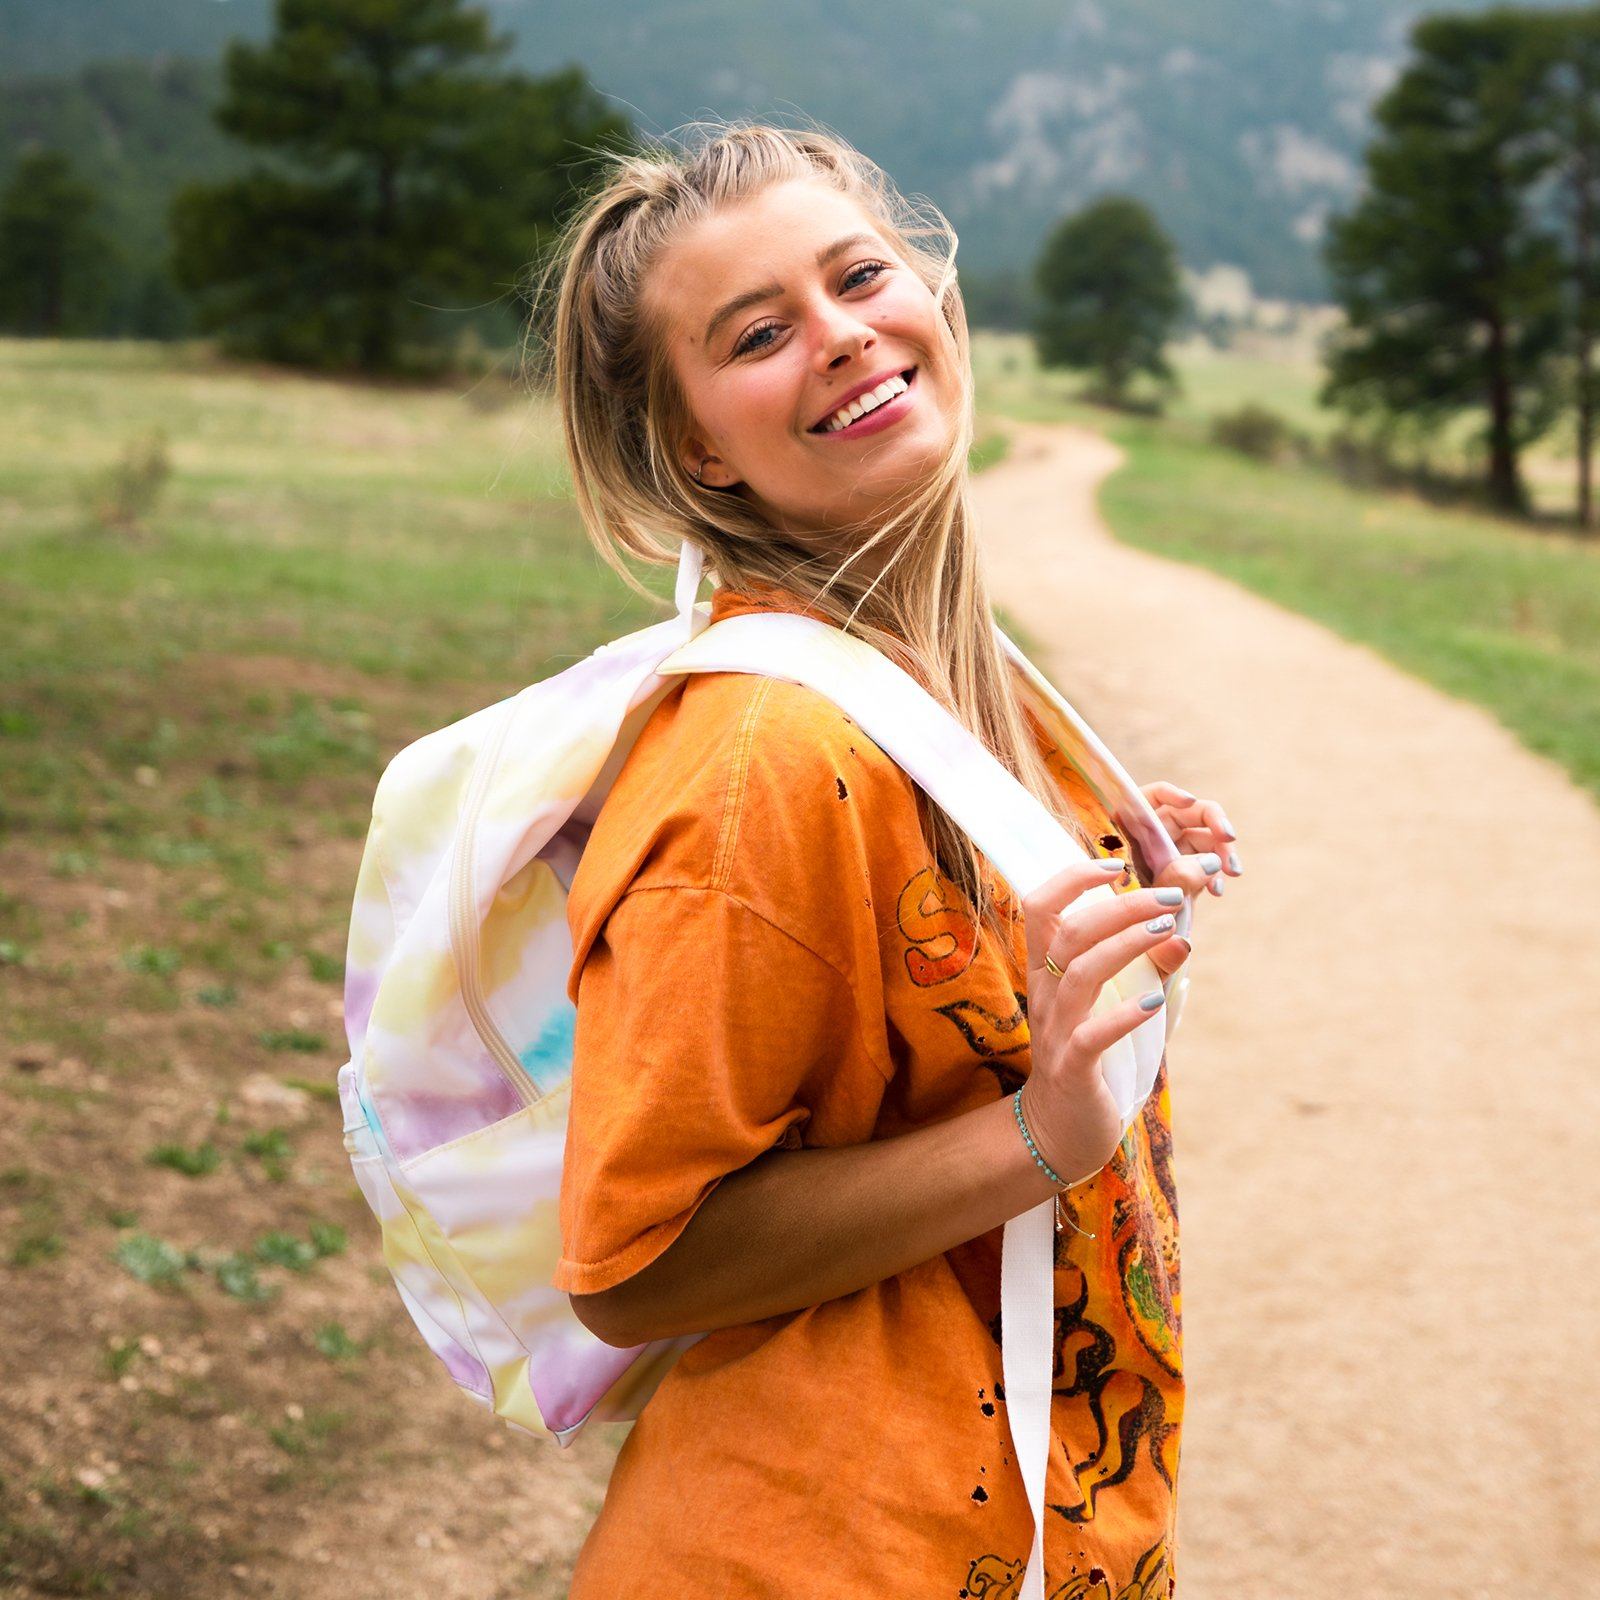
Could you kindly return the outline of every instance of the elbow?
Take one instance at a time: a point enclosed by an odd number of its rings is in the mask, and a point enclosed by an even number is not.
[[[628,1326],[614,1288],[590,1294],[569,1293],[569,1299],[575,1316],[588,1331],[608,1346],[619,1349],[633,1348],[647,1342]]]

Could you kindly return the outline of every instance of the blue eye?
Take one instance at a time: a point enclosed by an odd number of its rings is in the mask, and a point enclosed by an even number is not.
[[[759,334],[782,327],[780,322],[765,322],[748,331],[732,352],[736,358],[758,350],[764,347],[754,342]],[[845,278],[842,287],[847,288],[855,286],[852,281],[859,272],[869,272],[872,276],[862,281],[870,282],[883,272],[889,270],[887,263],[874,261],[861,263],[852,268]]]

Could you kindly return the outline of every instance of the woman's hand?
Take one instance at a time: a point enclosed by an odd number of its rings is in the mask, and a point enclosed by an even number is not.
[[[1103,858],[1070,865],[1022,900],[1027,946],[1028,1014],[1032,1067],[1022,1089],[1023,1113],[1040,1153],[1064,1182],[1072,1183],[1099,1170],[1113,1154],[1123,1135],[1121,1113],[1098,1068],[1106,1048],[1153,1015],[1133,997],[1095,1013],[1093,1008],[1103,986],[1138,956],[1170,941],[1174,910],[1161,899],[1182,893],[1176,886],[1115,892]],[[1086,892],[1099,885],[1109,892],[1089,898]],[[1047,955],[1061,976],[1045,963]]]
[[[1215,853],[1227,875],[1238,876],[1243,871],[1234,845],[1238,837],[1220,804],[1216,801],[1201,799],[1170,783],[1160,780],[1140,786],[1142,793],[1181,852],[1196,854]],[[1223,887],[1218,875],[1208,874],[1206,886],[1214,895],[1221,897]]]
[[[1219,898],[1223,892],[1221,872],[1238,877],[1243,871],[1234,845],[1238,835],[1218,802],[1201,799],[1170,783],[1157,781],[1140,787],[1143,794],[1180,850],[1180,858],[1156,876],[1157,885],[1175,884],[1197,894],[1203,886]],[[1187,940],[1176,934],[1148,953],[1164,977],[1170,976],[1186,960],[1191,948]]]

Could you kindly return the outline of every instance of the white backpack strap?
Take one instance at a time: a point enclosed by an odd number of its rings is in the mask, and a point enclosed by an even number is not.
[[[722,619],[666,658],[656,670],[662,676],[695,671],[738,671],[775,676],[813,688],[843,709],[966,831],[1020,897],[1086,854],[1039,801],[976,738],[910,676],[871,645],[815,618],[782,612],[760,612]]]
[[[1054,1299],[1055,1201],[1017,1215],[1004,1225],[1001,1267],[1002,1366],[1009,1425],[1033,1520],[1033,1543],[1018,1600],[1044,1600],[1043,1516],[1050,1441],[1054,1355]]]
[[[662,676],[694,671],[744,671],[787,679],[821,692],[854,719],[970,836],[1020,897],[1086,854],[1076,840],[978,740],[910,676],[871,645],[815,618],[780,612],[759,612],[725,619],[705,629],[657,667]],[[1008,1419],[1034,1522],[1034,1541],[1019,1600],[1044,1600],[1043,1515],[1050,1437],[1054,1339],[1054,1199],[1006,1222],[1002,1247],[1002,1361]],[[1155,1074],[1164,1039],[1164,1019],[1154,1015],[1101,1059],[1109,1084],[1124,1107],[1141,1103]]]
[[[675,587],[675,603],[678,616],[685,624],[686,636],[691,638],[705,626],[705,617],[694,612],[695,602],[703,571],[703,553],[699,545],[686,538],[681,547]]]

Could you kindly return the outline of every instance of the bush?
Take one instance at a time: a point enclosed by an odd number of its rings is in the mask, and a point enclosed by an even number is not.
[[[127,446],[120,460],[109,469],[92,477],[83,494],[91,517],[103,529],[128,533],[140,531],[144,519],[152,512],[173,470],[164,429],[158,428]]]
[[[1269,408],[1250,400],[1231,412],[1214,415],[1210,426],[1210,438],[1213,443],[1261,460],[1277,461],[1292,453],[1295,442],[1293,433],[1283,418]]]

